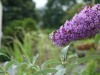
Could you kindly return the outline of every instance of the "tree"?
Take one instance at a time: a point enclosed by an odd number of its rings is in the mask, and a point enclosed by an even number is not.
[[[94,4],[100,3],[100,0],[83,0],[84,2],[89,3],[96,3]]]
[[[71,20],[71,19],[74,15],[78,13],[84,8],[84,4],[80,3],[76,3],[78,4],[75,4],[71,7],[70,8],[68,11],[66,11],[67,16],[66,14],[65,16],[62,20],[63,24],[66,20],[66,19]]]
[[[45,14],[43,16],[43,27],[50,28],[55,28],[59,27],[62,23],[61,21],[66,14],[65,11],[69,9],[69,7],[71,7],[75,2],[76,4],[76,0],[62,0],[64,1],[60,0],[48,0],[48,2],[44,11],[45,11]]]
[[[25,18],[31,18],[37,20],[38,20],[38,18],[37,14],[35,10],[35,2],[34,4],[33,0],[2,0],[3,6],[3,23],[4,27],[6,25],[8,25],[8,23],[14,20],[21,20]]]

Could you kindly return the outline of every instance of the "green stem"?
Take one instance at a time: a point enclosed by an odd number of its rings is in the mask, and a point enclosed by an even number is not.
[[[61,52],[61,56],[60,54],[61,58],[61,61],[64,68],[66,68],[67,55],[68,51],[69,48],[71,44],[69,44],[69,45],[63,48]],[[68,74],[63,74],[66,75]]]

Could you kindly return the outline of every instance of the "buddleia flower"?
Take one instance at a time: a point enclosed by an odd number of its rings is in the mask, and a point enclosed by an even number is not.
[[[62,25],[59,29],[52,33],[52,35],[50,35],[51,40],[52,38],[53,43],[59,46],[62,46],[70,43],[70,42],[79,40],[87,38],[94,36],[98,33],[99,33],[100,29],[100,4],[96,4],[98,5],[95,5],[92,7],[91,8],[86,6],[84,9],[77,14],[75,14],[73,18],[69,21],[68,20],[63,24],[65,25]]]

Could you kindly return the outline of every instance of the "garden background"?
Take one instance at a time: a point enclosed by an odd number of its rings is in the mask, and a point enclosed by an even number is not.
[[[3,70],[6,70],[8,71],[9,68],[14,67],[11,69],[15,69],[13,74],[12,75],[55,75],[53,74],[40,74],[34,73],[37,71],[33,70],[35,69],[37,64],[39,67],[45,62],[52,59],[56,59],[60,60],[59,54],[62,48],[62,47],[55,46],[50,39],[49,36],[50,33],[58,28],[59,28],[59,26],[63,25],[66,20],[70,20],[74,15],[84,8],[84,6],[92,6],[95,4],[100,3],[100,0],[47,0],[47,2],[45,6],[44,7],[36,8],[36,4],[34,0],[1,0],[1,1],[3,8],[2,32],[3,32],[1,48],[0,49],[0,63],[4,65],[0,65],[4,68]],[[68,54],[72,54],[72,53],[76,52],[79,58],[87,56],[97,54],[95,55],[100,55],[100,43],[99,38],[100,40],[100,34],[99,34],[94,37],[90,39],[80,40],[82,41],[76,41],[70,48]],[[77,70],[81,69],[83,70],[84,68],[84,73],[80,74],[83,75],[100,75],[100,60],[96,60],[96,62],[92,60],[91,61],[83,63],[77,68]],[[4,72],[4,74],[1,67],[0,71],[0,75],[11,75],[5,71]],[[78,71],[77,72],[75,71],[73,75],[80,75]],[[52,64],[53,67],[56,64]],[[40,2],[41,3],[42,3],[41,0],[39,0]],[[28,64],[31,62],[32,62],[32,64]],[[46,66],[49,67],[50,67],[50,65]],[[24,63],[28,63],[27,65]],[[68,74],[69,75],[72,73]]]

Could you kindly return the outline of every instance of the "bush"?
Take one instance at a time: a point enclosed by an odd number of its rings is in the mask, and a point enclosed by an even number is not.
[[[35,20],[34,20],[30,18],[26,18],[22,20],[15,20],[9,23],[8,26],[5,27],[4,32],[5,35],[17,35],[15,34],[21,35],[22,33],[21,34],[22,30],[29,31],[36,30],[37,28],[36,29],[36,24]]]

